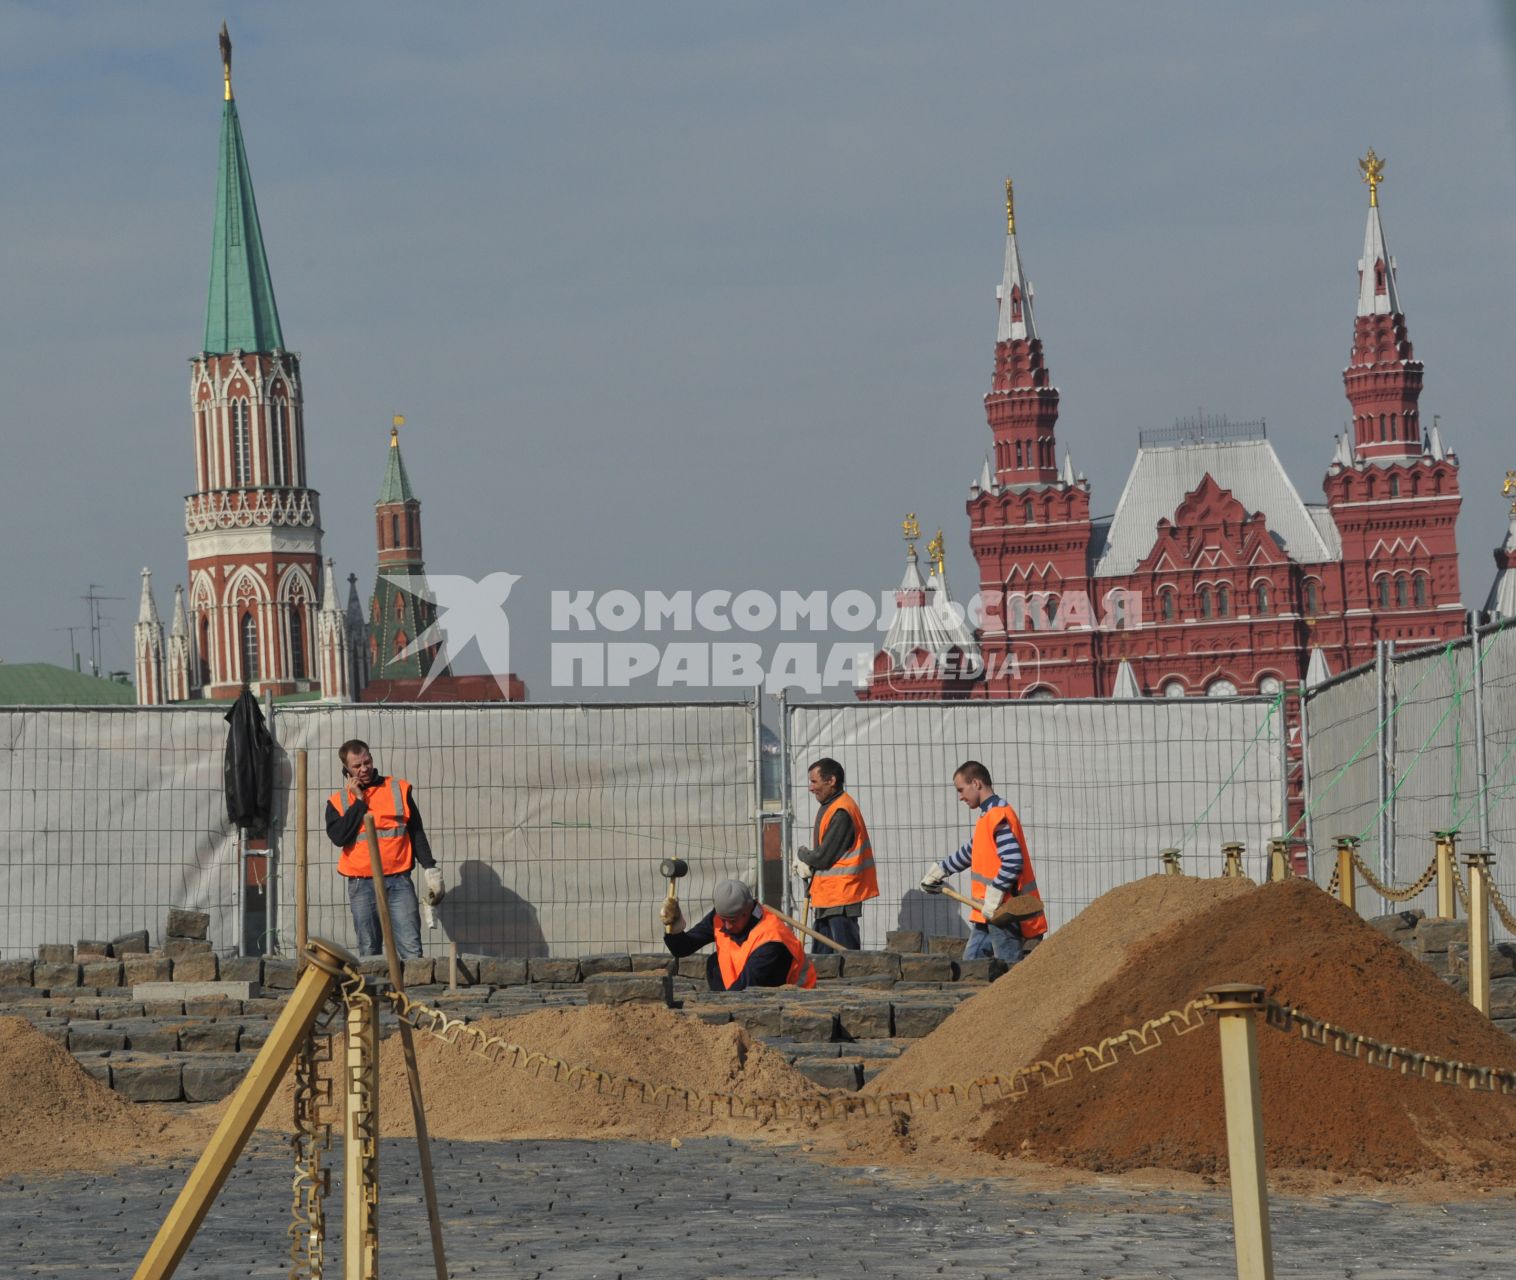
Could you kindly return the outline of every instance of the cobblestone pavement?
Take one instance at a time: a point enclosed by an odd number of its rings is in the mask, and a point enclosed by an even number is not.
[[[1138,1192],[1101,1186],[1042,1192],[1004,1181],[929,1180],[879,1170],[826,1168],[796,1153],[711,1139],[671,1146],[620,1142],[436,1143],[434,1155],[452,1275],[518,1280],[721,1280],[948,1277],[956,1280],[1017,1274],[1040,1277],[1217,1280],[1234,1276],[1227,1195]],[[1278,1276],[1364,1280],[1516,1275],[1516,1243],[1509,1197],[1477,1203],[1405,1206],[1364,1199],[1274,1200],[1273,1218]],[[130,1274],[182,1184],[189,1163],[181,1160],[102,1175],[0,1181],[0,1238],[11,1240],[5,1274],[22,1277],[118,1277]],[[290,1164],[285,1146],[260,1134],[238,1166],[178,1273],[203,1279],[286,1275]],[[388,1277],[428,1277],[432,1269],[413,1145],[386,1141],[381,1155],[381,1264]],[[340,1273],[340,1195],[333,1194],[328,1268]]]

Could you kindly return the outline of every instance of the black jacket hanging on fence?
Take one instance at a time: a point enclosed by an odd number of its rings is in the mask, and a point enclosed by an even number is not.
[[[230,726],[225,749],[224,778],[228,817],[233,826],[260,832],[267,828],[272,814],[274,759],[273,742],[256,699],[249,689],[245,688],[224,718]]]

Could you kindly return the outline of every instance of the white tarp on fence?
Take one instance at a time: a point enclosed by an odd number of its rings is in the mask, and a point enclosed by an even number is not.
[[[293,751],[308,750],[310,931],[350,944],[354,935],[322,817],[326,799],[342,780],[335,748],[349,737],[369,741],[380,769],[412,781],[429,839],[452,889],[439,912],[442,928],[423,937],[428,954],[444,953],[450,936],[464,952],[504,955],[575,955],[595,951],[662,950],[656,910],[666,887],[657,870],[663,856],[684,856],[692,865],[682,895],[703,904],[717,879],[756,872],[756,749],[752,706],[726,704],[572,706],[482,704],[475,706],[280,706],[274,721],[281,771],[273,854],[275,897],[266,948],[290,952],[294,927]],[[157,941],[168,906],[210,911],[212,941],[225,952],[237,938],[237,841],[226,822],[221,776],[226,727],[220,709],[94,708],[1,711],[0,791],[0,955],[32,954],[40,943],[110,937],[145,927]]]
[[[959,704],[796,705],[788,710],[789,803],[794,816],[791,845],[811,844],[814,808],[805,792],[807,765],[820,756],[838,759],[870,829],[882,897],[864,909],[864,946],[881,946],[886,930],[902,929],[966,934],[966,909],[919,891],[918,882],[928,865],[960,847],[971,831],[971,816],[958,801],[950,778],[961,763],[974,758],[988,766],[1000,794],[1017,809],[1025,829],[1041,891],[1054,928],[1113,886],[1157,871],[1159,850],[1181,846],[1186,870],[1201,876],[1220,872],[1222,842],[1236,840],[1246,844],[1249,874],[1262,875],[1268,839],[1281,833],[1284,767],[1278,712],[1269,700],[1169,700],[976,702]],[[967,893],[967,875],[954,884]]]

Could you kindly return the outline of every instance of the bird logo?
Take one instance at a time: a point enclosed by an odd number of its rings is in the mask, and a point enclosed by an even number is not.
[[[489,673],[494,677],[503,694],[509,697],[510,655],[510,627],[503,605],[521,576],[497,570],[476,581],[463,575],[386,574],[384,578],[398,589],[436,605],[436,619],[394,659],[403,660],[436,646],[439,650],[421,685],[422,693],[471,642],[475,643]]]

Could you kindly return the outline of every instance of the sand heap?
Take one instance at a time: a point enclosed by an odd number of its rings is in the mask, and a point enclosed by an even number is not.
[[[1046,1040],[1038,1057],[1088,1044],[1182,1004],[1219,981],[1261,984],[1273,998],[1345,1028],[1435,1055],[1516,1069],[1516,1044],[1420,963],[1307,881],[1268,885],[1224,903],[1141,947]],[[1453,1089],[1367,1066],[1259,1025],[1258,1034],[1267,1159],[1271,1168],[1316,1170],[1388,1181],[1459,1178],[1502,1183],[1516,1181],[1516,1098]],[[1106,1172],[1154,1167],[1208,1174],[1226,1172],[1218,1037],[1209,1029],[1163,1043],[1162,1047],[1095,1076],[1077,1071],[1073,1082],[991,1107],[992,1124],[977,1145],[986,1154],[1019,1155]]]
[[[19,1017],[0,1017],[0,1164],[2,1177],[24,1177],[38,1173],[98,1168],[125,1161],[137,1161],[194,1150],[202,1136],[202,1126],[174,1118],[169,1112],[132,1104],[89,1075],[64,1048]]]
[[[593,1006],[541,1011],[507,1019],[487,1019],[473,1024],[487,1033],[576,1064],[661,1085],[758,1095],[806,1096],[820,1090],[738,1024],[710,1025],[657,1006]],[[656,1140],[711,1131],[782,1138],[800,1127],[720,1119],[599,1096],[590,1089],[571,1089],[418,1033],[415,1042],[431,1136],[471,1140],[611,1138]],[[403,1055],[398,1035],[383,1041],[380,1056],[380,1124],[384,1136],[405,1136],[414,1133]],[[264,1116],[266,1125],[288,1129],[292,1113],[292,1082],[288,1075]],[[339,1062],[343,1041],[333,1042]]]

